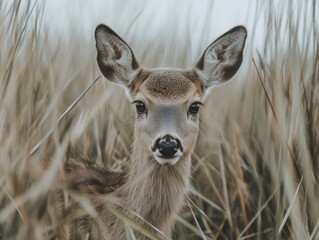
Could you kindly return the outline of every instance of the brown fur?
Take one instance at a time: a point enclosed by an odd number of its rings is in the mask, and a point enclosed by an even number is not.
[[[108,194],[112,192],[117,188],[125,183],[125,172],[113,172],[106,170],[106,169],[88,161],[82,158],[81,161],[76,160],[69,158],[65,163],[64,167],[64,171],[67,177],[68,188],[72,189],[73,191],[77,191],[88,194],[92,193],[93,194],[97,193],[102,194]]]
[[[148,79],[144,82],[145,88],[149,91],[151,95],[157,98],[167,99],[165,100],[171,101],[181,96],[185,93],[189,92],[192,86],[192,82],[188,78],[183,75],[183,71],[175,69],[163,69],[161,70],[154,70],[150,72]]]

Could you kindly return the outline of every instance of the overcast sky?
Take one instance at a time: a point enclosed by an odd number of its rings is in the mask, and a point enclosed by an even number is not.
[[[200,32],[203,27],[208,26],[207,36],[201,37],[213,37],[224,32],[237,25],[244,25],[251,31],[255,22],[256,12],[256,0],[226,0],[220,1],[203,0],[199,1],[185,0],[178,0],[174,1],[168,0],[155,1],[135,0],[131,1],[119,0],[93,0],[89,1],[81,0],[77,1],[57,0],[47,0],[45,10],[45,20],[50,23],[51,27],[66,35],[69,27],[79,27],[87,37],[91,37],[95,27],[98,23],[103,23],[108,25],[117,31],[123,31],[125,34],[129,27],[136,31],[128,34],[143,34],[144,38],[150,37],[154,34],[160,34],[163,30],[165,34],[174,33],[186,26],[193,34],[193,38],[201,38],[195,34]]]
[[[198,55],[199,49],[204,48],[217,37],[228,30],[237,25],[244,25],[248,28],[248,32],[251,33],[257,20],[261,18],[261,13],[256,17],[256,0],[222,0],[217,1],[207,0],[196,1],[188,0],[178,0],[174,1],[168,0],[155,1],[135,0],[93,0],[89,1],[81,0],[77,1],[57,0],[47,0],[45,3],[45,11],[44,18],[50,31],[68,38],[69,34],[74,31],[81,35],[81,39],[87,41],[92,41],[95,28],[99,23],[107,24],[117,32],[129,42],[133,44],[134,50],[144,44],[153,43],[158,46],[163,45],[173,44],[177,45],[188,40],[189,42],[191,55]],[[263,39],[262,31],[258,32],[257,38]]]
[[[285,17],[289,3],[292,7],[292,16],[298,20],[303,18],[298,14],[305,2],[309,3],[309,16],[311,16],[311,1],[283,0],[264,1],[250,0],[202,0],[198,1],[190,0],[163,0],[159,1],[147,0],[71,0],[37,0],[38,4],[44,3],[44,28],[52,34],[51,38],[53,42],[57,35],[66,40],[75,35],[89,46],[93,45],[94,39],[93,35],[95,28],[98,24],[103,23],[111,27],[121,36],[130,43],[137,52],[143,52],[146,48],[157,47],[164,49],[173,44],[178,50],[179,45],[189,47],[189,57],[193,58],[218,36],[237,25],[244,25],[248,30],[248,42],[249,50],[262,47],[266,35],[265,30],[265,17],[271,2],[273,7],[272,14]],[[9,2],[14,0],[6,0]]]

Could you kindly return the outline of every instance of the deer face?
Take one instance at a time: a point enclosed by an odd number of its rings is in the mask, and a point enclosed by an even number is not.
[[[202,104],[202,96],[201,91],[192,81],[193,74],[175,69],[155,69],[150,71],[143,70],[143,73],[146,77],[136,90],[133,96],[137,115],[135,136],[139,144],[143,146],[144,152],[147,153],[160,164],[168,164],[175,165],[182,155],[189,154],[193,149],[196,141],[199,124],[198,118],[199,116],[199,109]]]
[[[95,35],[98,55],[97,60],[101,71],[106,78],[125,87],[136,108],[135,137],[134,142],[149,159],[153,159],[160,164],[175,165],[178,161],[192,152],[196,142],[199,126],[199,111],[206,94],[208,88],[228,80],[236,73],[242,61],[242,54],[247,34],[244,27],[237,27],[224,34],[209,46],[205,51],[195,67],[185,71],[177,69],[163,68],[148,70],[139,66],[130,47],[112,30],[104,25],[99,25],[96,29]]]

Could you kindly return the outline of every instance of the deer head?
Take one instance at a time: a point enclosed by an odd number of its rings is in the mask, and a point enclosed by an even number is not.
[[[99,25],[96,29],[95,33],[96,45],[98,54],[97,59],[99,67],[106,79],[122,86],[127,90],[129,97],[136,106],[136,116],[134,144],[149,160],[159,164],[174,165],[192,153],[196,142],[199,126],[199,112],[209,88],[229,80],[238,70],[242,62],[242,58],[247,32],[243,26],[238,26],[225,33],[207,47],[197,64],[193,68],[186,70],[167,68],[146,69],[140,66],[128,44],[124,41],[110,28],[104,25]]]

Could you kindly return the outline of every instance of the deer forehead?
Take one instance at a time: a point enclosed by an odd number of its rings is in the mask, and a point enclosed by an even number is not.
[[[164,69],[154,69],[148,72],[147,77],[139,86],[137,90],[136,98],[143,96],[153,103],[167,103],[165,104],[173,103],[184,103],[190,101],[194,99],[200,100],[201,92],[202,92],[201,87],[197,84],[195,74],[191,72],[175,69],[171,69],[168,68]]]

